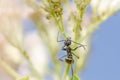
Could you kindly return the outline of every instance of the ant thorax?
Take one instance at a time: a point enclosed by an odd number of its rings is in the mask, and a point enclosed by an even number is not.
[[[69,54],[70,52],[71,54],[71,47],[69,46],[65,46],[61,49],[64,50]]]
[[[66,46],[66,49],[67,53],[71,53],[71,49],[69,45],[67,48]]]

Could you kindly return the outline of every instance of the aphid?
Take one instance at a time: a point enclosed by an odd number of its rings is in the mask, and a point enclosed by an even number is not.
[[[63,61],[62,58],[65,57],[65,61],[66,63],[71,64],[72,78],[73,76],[73,71],[72,64],[74,63],[73,54],[78,60],[79,58],[80,57],[76,55],[71,51],[74,51],[80,47],[83,47],[85,50],[85,47],[83,46],[86,46],[79,43],[72,41],[70,37],[67,37],[66,40],[61,40],[59,41],[58,39],[58,35],[57,37],[57,42],[61,42],[65,41],[64,42],[64,47],[63,45],[62,50],[66,51],[67,53],[67,55],[65,55],[59,58],[60,61]],[[72,49],[70,46],[72,42],[79,45],[80,46],[75,47],[77,48]],[[58,34],[59,36],[59,33]]]

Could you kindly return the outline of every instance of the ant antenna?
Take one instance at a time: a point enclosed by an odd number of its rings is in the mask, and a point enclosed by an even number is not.
[[[59,32],[58,30],[57,38],[57,42],[62,42],[66,40],[58,40]]]
[[[77,42],[70,40],[74,43],[82,46],[86,46],[87,45],[83,45]]]
[[[76,47],[77,48],[75,48],[71,50],[74,51],[79,48],[82,47],[83,47],[85,51],[86,48],[85,47],[86,45],[79,44],[81,45]]]

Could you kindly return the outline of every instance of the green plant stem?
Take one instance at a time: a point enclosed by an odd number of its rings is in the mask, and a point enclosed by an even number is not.
[[[54,19],[56,24],[57,24],[58,28],[63,35],[65,39],[67,36],[65,32],[64,26],[63,22],[62,15],[59,16],[60,20],[57,20],[57,18],[53,12],[51,7],[50,4],[49,2],[49,4],[50,8],[49,8],[52,15]]]
[[[61,80],[66,80],[67,77],[70,69],[70,64],[66,64],[66,68],[64,72],[63,79]]]
[[[65,32],[64,25],[62,18],[62,14],[60,17],[62,27],[61,25],[61,33],[63,34],[64,38],[67,38],[67,36]]]
[[[55,22],[57,24],[58,28],[63,35],[65,39],[67,37],[64,29],[64,24],[63,25],[62,16],[60,16],[60,20],[61,20],[61,25],[60,24],[55,16],[54,13],[52,13],[53,16],[55,20]],[[61,26],[62,25],[62,26]]]
[[[0,58],[0,64],[11,76],[15,79],[16,79],[20,77],[16,71],[6,63],[2,60]]]

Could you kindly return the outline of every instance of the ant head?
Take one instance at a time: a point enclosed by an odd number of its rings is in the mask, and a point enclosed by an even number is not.
[[[67,37],[67,38],[64,43],[66,46],[72,45],[71,44],[71,37]]]

